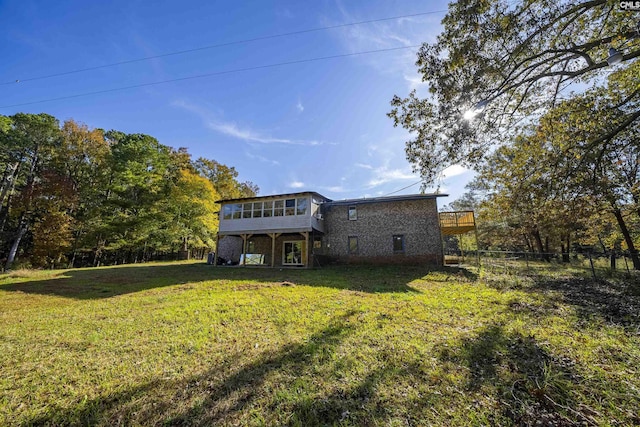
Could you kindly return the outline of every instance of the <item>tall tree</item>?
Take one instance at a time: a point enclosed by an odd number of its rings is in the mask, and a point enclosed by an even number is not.
[[[203,158],[198,158],[194,163],[195,168],[200,175],[211,181],[215,189],[223,200],[255,196],[259,190],[258,186],[249,181],[241,183],[237,181],[238,173],[234,167],[229,167],[216,161]]]
[[[34,210],[33,212],[34,190],[43,168],[50,161],[52,154],[60,145],[61,138],[58,120],[47,114],[29,114],[19,113],[11,117],[12,122],[10,128],[2,134],[3,143],[13,151],[8,162],[16,162],[13,183],[10,185],[20,193],[14,213],[17,224],[12,236],[8,239],[11,243],[8,253],[5,269],[9,269],[14,261],[23,238],[33,221]]]
[[[570,95],[568,86],[574,83],[598,85],[607,66],[608,49],[618,47],[622,50],[622,64],[617,66],[621,70],[633,68],[640,53],[637,16],[619,11],[619,2],[603,0],[566,1],[528,0],[513,2],[505,0],[462,0],[450,3],[448,13],[443,20],[444,31],[434,44],[424,44],[418,54],[417,65],[429,87],[429,96],[423,99],[413,92],[406,98],[395,96],[392,101],[393,108],[389,115],[397,126],[403,126],[413,134],[406,147],[407,157],[426,182],[433,181],[442,169],[456,163],[477,166],[491,146],[507,144],[529,124],[563,98]],[[629,107],[640,99],[640,89],[637,83],[638,70],[636,65],[626,76],[626,95],[617,108],[621,114],[613,125],[592,138],[594,144],[610,139],[640,118],[640,109]]]

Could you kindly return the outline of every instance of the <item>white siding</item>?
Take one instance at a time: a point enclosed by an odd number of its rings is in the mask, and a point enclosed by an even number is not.
[[[250,218],[223,219],[224,205],[222,206],[219,227],[219,233],[224,234],[247,232],[271,231],[276,232],[285,232],[288,230],[296,230],[294,231],[306,230],[311,231],[312,227],[320,231],[324,231],[323,221],[317,219],[315,216],[318,212],[320,206],[316,203],[313,203],[311,195],[307,196],[289,197],[292,198],[306,198],[308,207],[305,215],[292,215]],[[245,202],[259,201],[263,202],[279,200],[285,200],[281,197],[275,197],[273,198],[257,198],[253,200]],[[231,206],[235,203],[229,203]]]
[[[295,229],[311,229],[311,215],[306,215],[286,216],[263,218],[252,218],[227,220],[221,219],[219,229],[221,233],[228,232],[255,231],[261,231]]]

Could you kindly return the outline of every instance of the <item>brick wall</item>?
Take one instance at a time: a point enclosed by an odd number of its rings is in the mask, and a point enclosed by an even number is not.
[[[230,259],[235,262],[239,262],[242,251],[243,242],[241,237],[230,235],[222,238],[219,243],[219,256],[226,259]],[[247,240],[253,243],[253,251],[248,247],[249,253],[253,253],[264,254],[264,265],[271,265],[272,249],[272,240],[270,236],[261,234],[256,234]],[[275,266],[282,266],[283,250],[283,243],[286,241],[304,241],[304,237],[298,233],[286,233],[276,238],[275,249]],[[312,245],[311,240],[309,245]]]
[[[324,237],[322,254],[342,262],[353,263],[373,262],[378,263],[425,263],[442,264],[442,248],[436,200],[431,199],[393,201],[366,203],[354,203],[350,205],[332,204],[325,205],[323,213],[325,220],[326,233]],[[393,235],[402,235],[404,239],[404,253],[393,253]],[[356,254],[349,254],[349,236],[357,237],[358,249]],[[349,206],[356,206],[357,220],[348,220]]]

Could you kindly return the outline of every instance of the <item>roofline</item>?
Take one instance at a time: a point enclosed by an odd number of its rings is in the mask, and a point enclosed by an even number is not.
[[[312,195],[317,196],[327,202],[331,202],[332,200],[316,192],[312,191],[306,191],[304,192],[291,193],[281,194],[277,194],[262,196],[257,196],[240,198],[230,199],[225,199],[217,202],[220,203],[243,202],[253,200],[273,198],[277,198],[298,197],[304,195]]]
[[[425,200],[436,199],[439,197],[448,197],[448,194],[441,194],[432,193],[428,194],[413,194],[394,196],[388,196],[367,198],[347,199],[327,202],[327,205],[333,206],[344,205],[351,205],[367,203],[376,203],[400,201]]]

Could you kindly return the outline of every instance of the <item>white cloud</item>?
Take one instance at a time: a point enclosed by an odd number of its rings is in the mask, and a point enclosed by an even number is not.
[[[423,81],[422,79],[422,75],[421,75],[417,73],[413,74],[414,73],[403,73],[403,77],[404,79],[408,84],[410,90],[415,90],[420,89],[425,87],[429,84],[428,83]]]
[[[368,164],[360,163],[355,163],[355,166],[358,167],[365,169],[371,170],[374,169],[372,165]]]
[[[353,190],[348,189],[341,185],[337,185],[335,186],[322,186],[318,187],[322,190],[334,193],[343,193],[348,192]]]
[[[304,111],[304,107],[299,99],[298,102],[296,105],[297,110],[301,113]]]
[[[210,120],[205,123],[209,128],[225,135],[239,139],[252,142],[265,143],[299,144],[298,143],[289,139],[276,138],[262,135],[249,129],[240,129],[235,123],[227,122],[227,123]]]
[[[306,185],[302,182],[298,181],[293,181],[288,184],[289,189],[290,188],[294,188],[299,189],[297,188],[302,188]]]
[[[327,144],[323,142],[315,140],[299,140],[284,138],[273,137],[247,128],[243,128],[239,126],[234,122],[220,120],[216,118],[214,114],[205,109],[188,103],[183,101],[176,101],[171,104],[174,106],[179,107],[196,114],[202,119],[206,126],[215,131],[228,136],[248,142],[267,144],[281,144],[294,145],[315,146]],[[328,145],[335,145],[330,143]]]
[[[404,169],[389,169],[386,165],[375,169],[373,173],[373,177],[367,184],[369,188],[374,187],[390,182],[402,180],[414,180],[419,178],[418,176]]]
[[[442,174],[444,178],[448,178],[460,175],[470,171],[470,170],[460,165],[456,164],[448,167],[443,170]]]

